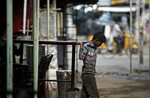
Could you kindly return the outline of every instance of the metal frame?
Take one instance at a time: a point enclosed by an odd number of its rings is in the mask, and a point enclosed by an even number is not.
[[[80,43],[76,41],[39,41],[39,44],[45,44],[50,45],[48,44],[55,45],[72,45],[72,62],[71,75],[71,87],[69,89],[74,91],[78,91],[78,88],[75,88],[75,49],[76,45],[79,45]],[[20,43],[20,49],[22,49],[21,51],[23,51],[23,43],[24,44],[33,44],[33,41],[25,40],[14,40],[14,43]],[[70,82],[70,81],[63,80],[65,81],[59,80],[45,80],[42,79],[38,81],[51,81],[66,82]],[[22,61],[23,57],[22,55],[20,58],[21,62],[20,60],[21,64],[23,60]],[[38,73],[37,69],[36,71],[35,69],[36,73]]]

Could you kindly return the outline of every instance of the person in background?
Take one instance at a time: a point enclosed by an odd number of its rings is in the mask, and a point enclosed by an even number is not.
[[[121,26],[123,31],[125,32],[127,30],[128,26],[128,19],[126,15],[123,15],[121,18]]]
[[[145,44],[148,44],[150,41],[150,20],[147,20],[146,22],[146,26],[145,30],[146,28],[144,36],[145,40]]]
[[[119,24],[119,20],[117,19],[115,19],[115,25],[114,23],[112,34],[113,32],[113,40],[115,41],[117,50],[117,53],[120,54],[122,53],[122,42],[125,36],[125,35],[121,29]]]
[[[99,98],[99,94],[96,83],[95,76],[94,76],[96,73],[95,66],[96,68],[96,60],[97,56],[96,49],[104,43],[106,43],[106,38],[103,34],[99,32],[100,33],[95,33],[91,41],[87,43],[82,44],[82,43],[80,44],[79,57],[80,60],[83,60],[82,74],[81,76],[83,83],[82,85],[81,98]]]
[[[6,55],[7,50],[7,46],[6,37],[6,33],[4,32],[0,32],[0,64],[6,64],[7,60],[7,53]],[[14,43],[13,46],[13,63],[16,63],[15,57],[16,56],[14,55],[19,56],[20,50],[19,52],[19,48],[18,50],[17,47]]]

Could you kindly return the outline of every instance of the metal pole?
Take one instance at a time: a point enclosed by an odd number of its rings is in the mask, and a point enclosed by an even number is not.
[[[24,0],[24,5],[23,18],[23,34],[25,34],[26,28],[26,19],[27,7],[27,0]]]
[[[50,0],[47,0],[47,40],[49,40],[50,34],[50,14],[49,16],[50,12]],[[48,46],[50,45],[47,45],[47,54],[49,53],[48,49],[49,50]]]
[[[61,36],[65,36],[64,31],[64,24],[63,20],[64,22],[63,12],[60,12],[60,34]]]
[[[149,45],[149,76],[150,74],[150,44]],[[150,43],[150,32],[149,31],[149,36],[148,43]],[[149,13],[150,11],[150,1],[149,3]],[[150,12],[149,14],[149,21],[150,19]]]
[[[27,21],[27,36],[29,36],[29,18]]]
[[[137,17],[136,22],[136,27],[137,31],[136,29],[137,32],[136,32],[138,36],[137,35],[138,39],[137,37],[138,44],[138,48],[139,60],[140,62],[140,47],[139,49],[140,45],[140,39],[139,41],[140,37],[140,33],[139,28],[140,30],[140,24],[139,26],[140,22],[139,24],[140,16],[140,0],[137,0],[136,3],[136,9],[137,7],[136,14],[136,19]],[[141,65],[139,63],[139,73],[141,69]]]
[[[140,19],[140,22],[142,22],[142,28],[140,24],[139,25],[140,32],[139,37],[139,60],[140,68],[143,63],[143,39],[144,25],[144,18],[143,20],[144,12],[144,1],[142,0],[143,1],[139,3],[142,3],[142,17],[141,15],[142,19]]]
[[[13,98],[13,93],[12,95],[13,89],[13,55],[12,57],[13,51],[13,45],[12,47],[13,43],[12,35],[13,33],[13,12],[12,14],[13,10],[12,12],[13,6],[13,0],[7,0],[7,6],[6,4],[7,8],[6,7],[7,11],[7,26],[6,24],[7,28],[7,98]]]
[[[79,91],[79,89],[74,87],[75,81],[75,44],[73,44],[72,47],[72,62],[71,75],[71,88],[67,89],[67,91]]]
[[[132,0],[130,0],[130,73],[132,73]]]
[[[50,0],[47,0],[47,39],[49,42],[50,36]],[[45,82],[44,85],[45,86],[44,88],[45,92],[47,89],[49,93],[48,86],[49,85],[48,82]],[[49,45],[47,45],[47,54],[49,54]],[[48,97],[48,93],[46,92],[44,93],[45,97],[46,98]],[[50,78],[50,75],[49,76],[46,72],[46,77],[47,79]],[[49,73],[50,74],[50,70]]]
[[[76,53],[76,74],[75,72],[76,78],[76,82],[78,82],[78,73],[79,75],[78,68],[78,53]],[[77,11],[76,9],[75,15],[76,27],[77,30]],[[78,37],[77,33],[78,34],[76,29],[76,42],[77,40],[78,42],[77,35]],[[78,47],[76,47],[76,50],[78,50]]]
[[[37,34],[37,38],[38,40],[39,32],[39,22],[40,16],[39,18],[40,14],[40,0],[37,0],[37,32],[36,30]]]
[[[50,18],[49,20],[50,14],[49,16],[50,12],[49,14],[50,10],[50,0],[47,0],[47,31],[48,37],[47,37],[49,41],[49,32],[50,34],[49,30],[50,32],[50,26],[49,28],[50,24]]]
[[[143,33],[145,29],[145,16],[144,18],[145,14],[145,4],[144,0],[142,0],[142,16],[143,28]]]
[[[38,90],[38,40],[37,25],[37,8],[38,10],[37,5],[37,0],[33,0],[33,35],[34,33],[33,37],[34,35],[33,40],[33,64],[34,68],[33,66],[34,70],[34,98],[38,98],[38,92],[37,94]]]
[[[72,68],[71,73],[72,71],[71,76],[71,88],[74,88],[74,84],[75,72],[75,45],[72,45]]]
[[[139,10],[140,6],[139,8],[140,4],[140,0],[137,0],[136,3],[136,22],[135,27],[136,25],[136,30],[137,40],[136,38],[137,42],[138,44],[139,42],[139,25],[140,15],[140,11],[139,13],[140,9]]]
[[[57,35],[55,36],[60,36],[60,12],[58,12],[56,16],[57,16]]]
[[[54,11],[54,35],[56,39],[56,35],[57,29],[56,24],[57,20],[56,22],[57,13],[56,0],[53,0],[54,9],[53,7]]]

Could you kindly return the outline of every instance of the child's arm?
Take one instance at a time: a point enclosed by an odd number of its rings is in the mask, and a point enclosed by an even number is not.
[[[82,60],[86,57],[87,51],[86,47],[82,44],[84,43],[80,43],[79,58],[81,60]]]

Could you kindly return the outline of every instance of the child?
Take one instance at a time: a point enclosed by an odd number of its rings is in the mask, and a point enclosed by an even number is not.
[[[96,72],[95,68],[96,64],[96,58],[97,56],[96,51],[97,47],[101,46],[104,43],[106,43],[106,38],[103,34],[99,32],[100,33],[95,33],[92,40],[89,42],[82,45],[82,43],[80,44],[79,57],[80,60],[83,60],[82,74],[81,77],[83,82],[81,94],[81,98],[99,98],[99,94],[97,88],[95,77],[96,76],[94,76]]]

